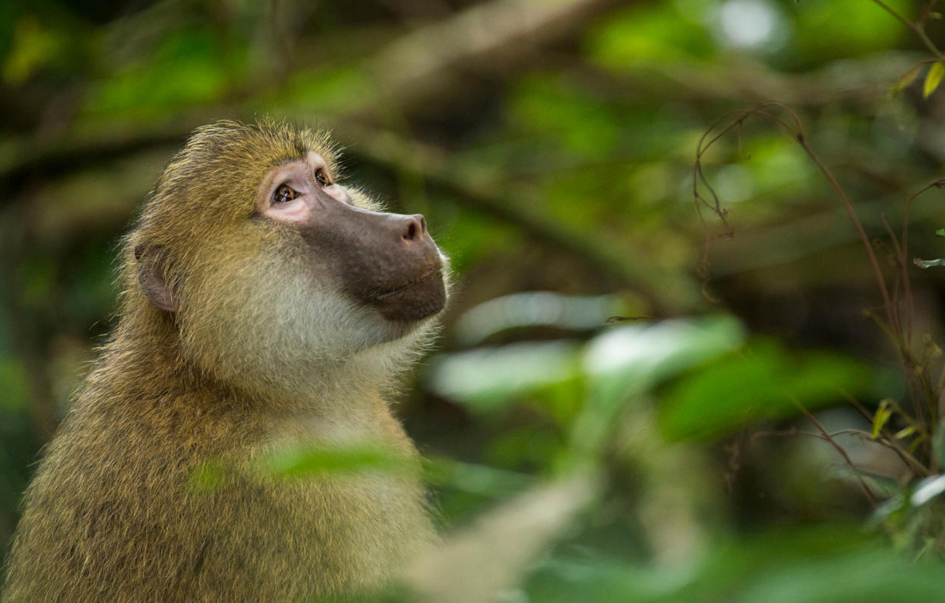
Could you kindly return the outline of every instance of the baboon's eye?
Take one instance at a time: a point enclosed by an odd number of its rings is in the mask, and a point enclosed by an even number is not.
[[[298,197],[298,193],[286,184],[282,184],[275,190],[273,197],[273,203],[286,203]]]
[[[318,169],[315,173],[315,178],[317,182],[324,186],[330,186],[332,183],[331,179],[326,172],[322,169]]]

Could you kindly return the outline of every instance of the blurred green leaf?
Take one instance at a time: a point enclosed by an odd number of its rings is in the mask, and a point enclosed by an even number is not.
[[[343,111],[362,103],[364,98],[369,97],[375,92],[363,69],[355,66],[341,66],[329,70],[321,69],[301,72],[293,76],[283,89],[278,90],[277,94],[261,101],[262,106],[268,105],[270,110],[276,106],[282,111],[294,112]]]
[[[263,472],[272,476],[288,478],[308,478],[322,476],[327,474],[336,475],[358,473],[366,470],[388,472],[408,472],[417,470],[416,461],[393,450],[369,444],[363,445],[333,446],[312,446],[308,445],[290,446],[272,451],[261,459],[259,465]]]
[[[789,416],[798,413],[797,403],[811,410],[836,401],[842,391],[855,395],[869,389],[871,369],[859,361],[835,354],[821,353],[804,353],[791,355],[775,344],[768,342],[755,344],[747,350],[729,356],[680,382],[665,397],[659,408],[659,422],[662,433],[670,440],[716,438],[748,422]]]
[[[596,329],[604,326],[610,317],[625,313],[625,306],[617,295],[589,296],[569,296],[547,291],[534,291],[499,297],[480,304],[469,310],[458,319],[454,328],[457,339],[465,345],[473,345],[507,329],[538,326],[550,326],[567,329]]]
[[[429,387],[438,394],[456,400],[475,412],[490,413],[503,409],[517,395],[580,378],[580,348],[573,342],[560,341],[549,343],[520,343],[501,347],[481,348],[467,352],[439,355],[432,360],[426,376]]]
[[[829,2],[801,2],[794,5],[795,22],[793,52],[812,62],[821,62],[830,58],[847,58],[865,54],[888,47],[903,36],[904,30],[900,23],[879,7],[872,4],[865,6],[858,0],[833,0]],[[906,0],[883,0],[889,7],[902,15],[909,15],[915,10]]]
[[[113,119],[124,117],[139,119],[168,114],[181,108],[220,100],[228,89],[243,74],[246,58],[246,49],[223,40],[208,28],[191,27],[182,29],[162,39],[157,49],[144,60],[127,66],[99,83],[88,94],[84,111],[89,116]]]
[[[426,480],[434,484],[443,485],[469,493],[493,496],[507,496],[523,490],[536,483],[535,479],[528,475],[475,464],[466,463],[440,457],[425,457],[423,461],[424,473]]]
[[[707,60],[715,55],[717,47],[706,28],[699,23],[701,15],[680,12],[682,3],[668,3],[634,6],[605,21],[588,36],[587,47],[591,59],[604,66],[617,70],[626,70],[649,64],[670,64],[685,60]],[[689,3],[690,8],[702,4],[705,11],[711,10],[707,3]]]
[[[726,314],[702,319],[686,320],[669,320],[649,325],[641,324],[612,327],[591,341],[584,355],[584,371],[591,377],[598,396],[619,397],[644,391],[661,381],[717,356],[735,349],[744,341],[745,330],[739,320]]]
[[[5,411],[24,409],[28,407],[29,395],[26,371],[22,364],[15,356],[0,356],[0,405],[0,410]]]
[[[772,531],[749,538],[716,544],[697,563],[664,567],[630,564],[607,558],[556,557],[545,563],[532,577],[528,586],[529,599],[536,603],[594,602],[659,603],[849,603],[899,603],[937,600],[944,581],[940,566],[911,564],[882,549],[882,541],[855,528],[826,527],[793,531]]]
[[[2,69],[3,78],[6,83],[14,86],[23,82],[30,78],[34,72],[46,65],[58,53],[60,46],[58,38],[50,31],[41,25],[37,18],[32,15],[26,15],[16,20],[12,37],[12,48],[3,62]]]
[[[509,111],[513,120],[524,125],[531,131],[547,138],[550,144],[555,145],[579,157],[601,159],[610,155],[618,142],[621,130],[621,121],[608,104],[580,89],[570,86],[559,78],[539,77],[533,76],[518,84],[510,102]],[[569,171],[565,175],[573,182],[574,174]]]

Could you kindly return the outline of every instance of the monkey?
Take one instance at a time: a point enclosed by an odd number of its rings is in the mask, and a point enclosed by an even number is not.
[[[368,194],[339,180],[339,150],[328,133],[271,119],[249,124],[226,120],[198,128],[168,164],[120,247],[118,278],[121,290],[117,320],[56,436],[52,439],[24,496],[23,511],[8,557],[2,602],[284,602],[318,600],[370,593],[392,583],[410,560],[438,542],[430,506],[418,472],[361,472],[291,480],[258,471],[259,461],[285,447],[376,444],[416,466],[420,456],[386,401],[392,386],[431,341],[448,298],[448,260],[429,235],[424,216],[388,213]],[[210,462],[228,468],[213,488],[195,488],[193,475]]]

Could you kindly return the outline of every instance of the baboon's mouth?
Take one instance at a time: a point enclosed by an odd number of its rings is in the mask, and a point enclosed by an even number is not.
[[[438,266],[429,270],[419,277],[404,284],[372,297],[373,301],[383,301],[416,286],[441,276],[442,272],[442,267]]]

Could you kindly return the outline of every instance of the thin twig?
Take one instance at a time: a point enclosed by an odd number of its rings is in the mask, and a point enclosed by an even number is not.
[[[877,5],[899,21],[906,27],[914,32],[928,49],[937,57],[941,60],[945,60],[945,56],[930,39],[924,30],[923,21],[915,22],[908,20],[881,0],[871,0]]]
[[[874,507],[878,505],[878,499],[869,486],[860,476],[856,466],[852,461],[844,449],[840,446],[836,442],[817,420],[797,399],[792,397],[792,400],[797,408],[803,413],[810,423],[814,425],[824,438],[841,456],[854,473],[865,495]]]

